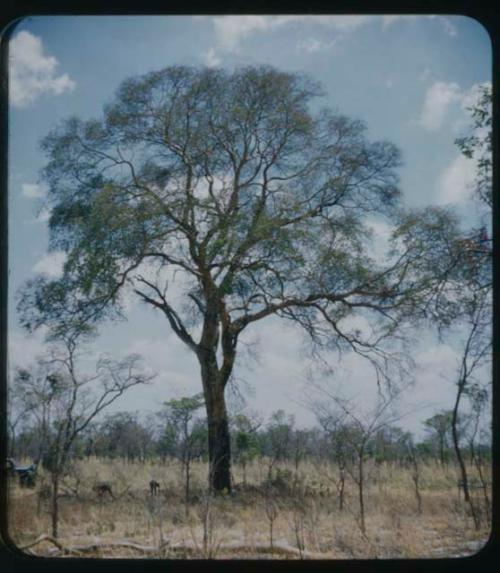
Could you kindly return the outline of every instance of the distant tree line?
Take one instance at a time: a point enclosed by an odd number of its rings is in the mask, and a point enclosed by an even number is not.
[[[101,421],[92,423],[73,443],[70,455],[75,460],[92,456],[111,459],[122,459],[132,463],[143,463],[154,460],[164,464],[174,461],[187,464],[195,460],[208,461],[208,451],[206,418],[199,413],[198,398],[193,397],[169,401],[153,416],[142,416],[135,412],[108,413]],[[266,424],[256,422],[251,417],[241,414],[230,418],[232,430],[232,448],[236,464],[243,469],[256,458],[265,459],[270,475],[280,463],[296,465],[307,459],[328,459],[334,462],[356,455],[352,445],[359,430],[354,423],[345,422],[331,427],[323,425],[305,429],[296,427],[293,416],[287,416],[282,409],[271,414]],[[438,412],[424,421],[425,436],[418,442],[411,433],[395,425],[384,426],[368,437],[364,449],[365,456],[377,463],[389,462],[410,463],[408,444],[413,444],[414,450],[421,460],[434,460],[442,464],[452,463],[455,458],[452,437],[452,410]],[[486,462],[491,459],[490,436],[486,429],[478,430],[479,422],[471,415],[463,416],[460,428],[461,451],[465,459],[473,464],[475,456]],[[42,448],[40,429],[37,424],[26,422],[10,440],[9,455],[16,459],[36,459]]]

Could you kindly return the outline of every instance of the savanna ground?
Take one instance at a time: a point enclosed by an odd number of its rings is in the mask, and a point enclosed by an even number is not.
[[[335,467],[303,462],[296,474],[293,465],[274,466],[270,480],[266,460],[255,460],[245,468],[233,466],[234,490],[231,495],[208,497],[206,491],[207,465],[201,462],[192,465],[190,504],[185,505],[184,480],[177,462],[131,462],[91,458],[74,462],[71,474],[65,477],[60,502],[59,539],[50,539],[50,509],[47,495],[48,477],[41,469],[36,489],[20,488],[16,480],[10,478],[8,515],[10,537],[20,549],[34,555],[145,558],[258,558],[291,559],[408,558],[461,556],[473,554],[486,543],[490,532],[489,519],[480,490],[473,490],[473,497],[481,514],[481,529],[475,529],[462,495],[458,495],[456,467],[432,461],[420,465],[420,478],[421,512],[419,512],[411,471],[396,463],[367,461],[365,496],[366,528],[364,535],[360,526],[357,484],[347,476],[345,484],[344,506],[341,510],[334,480],[339,472]],[[100,499],[93,488],[100,481],[110,482],[115,499],[106,494]],[[160,484],[159,495],[151,496],[148,483],[155,478]]]

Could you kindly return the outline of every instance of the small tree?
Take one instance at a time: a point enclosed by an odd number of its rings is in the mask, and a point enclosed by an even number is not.
[[[467,329],[459,364],[456,397],[452,412],[451,425],[453,444],[456,457],[459,465],[465,501],[472,505],[468,489],[468,479],[466,467],[460,447],[458,426],[459,418],[459,410],[462,397],[468,394],[473,397],[475,393],[480,396],[477,392],[478,384],[475,378],[476,373],[484,364],[489,362],[492,342],[490,329],[491,319],[490,301],[480,292],[476,292],[469,300],[464,317]],[[473,515],[474,511],[471,505]]]
[[[66,472],[71,459],[72,449],[77,439],[95,418],[129,389],[135,386],[145,384],[154,377],[140,372],[140,358],[135,355],[129,356],[121,361],[114,361],[104,356],[97,361],[94,374],[85,374],[80,371],[78,349],[80,340],[71,335],[59,339],[49,354],[40,358],[34,368],[17,370],[14,381],[26,404],[32,406],[32,412],[42,439],[42,463],[50,473],[51,485],[51,502],[52,534],[53,538],[58,538],[59,506],[59,491],[61,479]]]
[[[332,476],[328,468],[323,472],[327,479],[333,482],[336,488],[339,506],[339,511],[343,511],[344,507],[345,486],[346,476],[346,469],[350,454],[350,446],[346,434],[350,430],[344,423],[344,417],[343,413],[339,418],[335,417],[332,412],[325,412],[324,408],[316,406],[314,409],[323,430],[323,442],[319,453],[321,458],[325,458],[329,462],[335,463],[338,469],[338,474]],[[322,469],[320,464],[319,469]]]
[[[151,433],[139,420],[137,413],[127,412],[118,412],[106,417],[100,425],[99,437],[97,441],[97,450],[100,455],[108,456],[113,458],[119,456],[124,458],[129,462],[133,462],[137,460],[144,462],[148,452],[151,448],[151,443],[152,437]]]
[[[167,419],[165,420],[165,411],[161,411],[156,413],[160,421],[158,423],[158,431],[159,435],[157,443],[157,451],[160,457],[161,463],[165,464],[167,458],[175,458],[178,449],[177,436],[176,430],[171,421]]]
[[[415,494],[417,502],[417,509],[419,514],[422,514],[422,499],[420,489],[420,471],[419,454],[417,449],[415,446],[412,435],[410,433],[406,433],[401,441],[406,451],[406,458],[411,465],[412,473],[412,480],[414,487]]]
[[[487,520],[490,520],[491,510],[491,505],[489,493],[489,479],[484,467],[486,459],[491,461],[491,446],[489,438],[484,444],[479,441],[489,436],[489,426],[483,427],[485,411],[491,416],[491,412],[488,407],[490,403],[488,392],[486,388],[477,383],[474,384],[470,384],[467,390],[467,396],[469,400],[470,410],[466,418],[465,438],[469,453],[471,466],[476,470],[482,491]],[[480,514],[476,512],[476,527],[480,526]],[[474,518],[473,508],[471,506],[471,512]]]
[[[184,490],[185,509],[187,514],[190,495],[191,473],[191,465],[194,459],[199,458],[206,449],[206,443],[207,437],[206,430],[206,426],[196,415],[197,411],[203,406],[204,402],[202,393],[189,397],[185,397],[178,399],[173,399],[165,403],[164,415],[170,430],[176,437],[175,441],[177,445],[177,456],[181,463],[181,467],[185,485]]]
[[[268,480],[272,480],[272,470],[278,462],[283,462],[289,458],[291,453],[292,439],[294,420],[293,416],[287,416],[283,410],[277,410],[271,414],[269,421],[265,438],[266,438],[269,459],[268,468]]]
[[[347,471],[357,486],[359,505],[359,524],[362,534],[366,536],[365,509],[365,486],[366,480],[365,463],[367,459],[369,441],[376,433],[389,426],[403,416],[394,409],[396,401],[406,388],[392,388],[391,392],[386,396],[379,392],[375,405],[370,410],[358,413],[353,405],[354,401],[340,396],[321,388],[322,393],[329,398],[328,402],[323,401],[315,404],[315,413],[325,426],[329,417],[342,427],[342,436],[348,446],[348,450],[346,467]]]
[[[243,471],[243,483],[246,484],[246,470],[247,464],[253,460],[258,454],[260,450],[258,438],[256,433],[261,424],[260,418],[255,415],[249,416],[242,414],[238,414],[232,420],[234,443],[235,458],[237,462],[241,463]]]
[[[24,397],[22,384],[17,384],[9,388],[7,404],[7,422],[8,444],[8,456],[14,458],[17,456],[17,436],[19,428],[26,430],[29,424],[29,419],[34,415],[35,406],[34,402],[26,403]],[[30,374],[20,368],[16,374],[16,378],[24,378]]]
[[[435,414],[423,422],[426,430],[432,442],[436,446],[441,465],[445,464],[448,457],[450,434],[451,436],[453,414],[452,411],[442,411]]]

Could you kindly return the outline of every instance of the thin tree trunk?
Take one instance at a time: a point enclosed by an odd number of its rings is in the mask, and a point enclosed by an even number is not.
[[[469,492],[467,471],[459,445],[457,426],[458,420],[458,410],[461,397],[464,387],[464,383],[460,382],[458,385],[458,390],[452,416],[452,436],[455,453],[459,465],[465,501],[470,504],[470,496]]]
[[[414,473],[413,474],[413,478],[415,493],[417,501],[417,509],[419,514],[423,513],[422,512],[422,502],[419,485],[419,478],[418,469],[415,469]]]
[[[186,461],[185,469],[186,475],[185,473],[186,478],[185,487],[185,512],[187,516],[188,514],[188,507],[190,495],[190,461],[189,457]]]
[[[473,461],[475,464],[479,476],[484,498],[487,520],[490,521],[491,517],[491,504],[490,499],[488,494],[488,490],[487,483],[485,478],[481,467],[481,463],[480,459],[476,456],[473,444],[471,444],[471,453],[473,457]]]
[[[459,445],[457,426],[458,420],[458,410],[460,401],[465,385],[465,380],[461,380],[458,385],[458,390],[452,417],[452,436],[454,448],[457,460],[459,464],[462,481],[465,502],[469,504],[472,516],[476,530],[479,529],[479,520],[475,506],[470,495],[467,472],[465,463]]]
[[[414,461],[414,465],[413,480],[415,489],[415,493],[417,500],[417,505],[418,513],[421,514],[422,512],[422,501],[420,492],[419,481],[420,481],[419,470],[417,462],[415,457]]]
[[[51,518],[52,531],[52,535],[56,540],[58,537],[58,521],[59,517],[58,512],[59,512],[58,501],[59,477],[56,472],[52,477],[52,483]]]
[[[358,470],[359,468],[358,481],[359,499],[360,509],[360,513],[361,529],[363,534],[367,533],[366,532],[365,523],[364,498],[364,461],[363,459],[364,453],[362,450],[359,455],[359,463]]]
[[[340,479],[340,486],[338,491],[339,495],[339,511],[343,511],[344,505],[344,501],[345,479],[345,468],[342,464],[342,466],[339,466],[340,472],[339,481]]]

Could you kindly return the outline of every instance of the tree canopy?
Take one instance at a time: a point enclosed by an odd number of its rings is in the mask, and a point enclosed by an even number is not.
[[[247,68],[230,73],[222,70],[173,67],[125,81],[100,120],[69,119],[54,129],[41,143],[49,159],[43,175],[49,186],[51,247],[68,253],[62,280],[36,279],[25,293],[23,308],[37,309],[35,314],[24,312],[24,324],[29,327],[44,321],[57,326],[76,316],[90,322],[120,314],[123,288],[130,286],[141,299],[164,313],[175,333],[193,350],[199,346],[189,327],[213,308],[222,326],[222,343],[229,348],[247,325],[273,313],[299,321],[312,333],[320,334],[315,318],[326,319],[342,339],[339,321],[359,307],[387,309],[380,301],[395,296],[408,269],[409,254],[396,265],[377,274],[377,264],[364,252],[369,233],[362,220],[367,213],[393,213],[400,194],[396,169],[401,163],[399,150],[389,142],[368,142],[363,123],[324,109],[313,113],[309,109],[322,90],[308,78],[265,67]],[[406,219],[403,229],[415,255],[424,238],[427,248],[432,241],[409,232],[441,228],[443,213],[433,212],[424,221],[418,212]],[[175,308],[170,293],[173,274],[157,273],[168,269],[182,273],[185,297],[180,307]],[[401,302],[406,289],[399,288],[397,294]],[[433,265],[440,258],[429,250]]]

